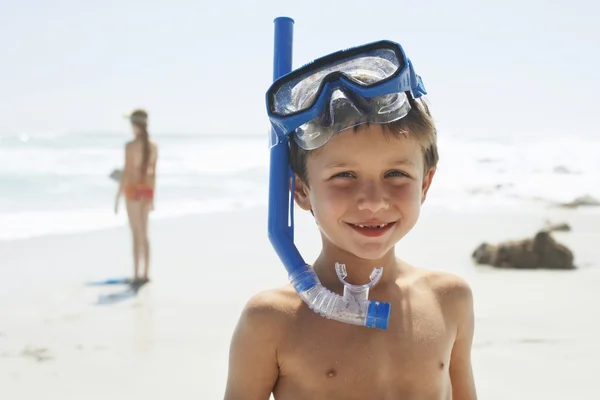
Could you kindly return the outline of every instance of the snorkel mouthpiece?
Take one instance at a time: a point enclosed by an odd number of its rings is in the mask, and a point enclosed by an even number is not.
[[[350,324],[387,330],[390,313],[390,304],[368,300],[369,289],[377,284],[382,274],[382,268],[375,268],[370,277],[370,282],[364,285],[351,285],[344,280],[347,275],[345,265],[337,263],[335,267],[339,278],[344,285],[344,295],[339,295],[323,287],[312,267],[305,262],[294,244],[293,235],[293,203],[294,199],[290,192],[289,185],[292,181],[292,195],[294,188],[294,175],[289,164],[289,135],[280,136],[272,129],[271,135],[269,187],[268,230],[269,240],[287,270],[291,282],[297,292],[310,309],[327,318]],[[294,22],[291,18],[280,17],[275,20],[275,42],[273,79],[275,80],[291,71],[292,57],[293,27]]]
[[[308,264],[290,271],[290,280],[299,295],[313,311],[327,318],[350,324],[385,330],[388,326],[390,311],[390,304],[382,302],[368,300],[369,289],[375,285],[381,276],[380,274],[367,285],[349,285],[343,278],[339,278],[344,285],[344,295],[339,295],[323,287],[313,269]],[[336,270],[341,266],[345,268],[343,264],[336,263]]]

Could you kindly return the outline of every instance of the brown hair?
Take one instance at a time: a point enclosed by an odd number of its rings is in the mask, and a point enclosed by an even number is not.
[[[409,112],[404,118],[384,125],[384,133],[390,133],[396,137],[401,136],[415,138],[420,144],[423,152],[425,172],[426,173],[432,168],[436,168],[439,158],[437,143],[437,133],[434,122],[427,105],[423,100],[416,100],[407,92],[407,97],[411,107]],[[308,156],[319,149],[307,151],[299,147],[294,139],[290,138],[289,142],[290,146],[290,164],[292,169],[308,187],[308,182],[306,168]],[[359,127],[368,124],[364,124],[359,126],[354,127],[354,132],[358,132]]]
[[[147,172],[150,155],[150,147],[149,136],[147,128],[148,124],[148,114],[145,110],[141,109],[135,109],[130,115],[130,119],[131,123],[139,128],[141,132],[141,136],[143,148],[143,153],[141,167],[141,172],[142,176],[146,176]]]

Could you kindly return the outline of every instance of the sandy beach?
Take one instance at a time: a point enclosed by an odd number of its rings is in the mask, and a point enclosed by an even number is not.
[[[222,399],[226,377],[230,336],[245,301],[256,291],[286,283],[286,274],[266,237],[266,207],[152,221],[153,281],[134,295],[121,286],[86,287],[85,282],[130,274],[129,233],[126,226],[86,233],[0,242],[0,287],[0,394],[5,399],[176,399]],[[449,270],[465,278],[472,286],[475,298],[476,323],[473,362],[479,398],[488,400],[513,399],[600,399],[597,360],[600,356],[600,253],[598,249],[600,214],[584,210],[545,209],[541,210],[452,211],[424,206],[419,224],[397,247],[400,257],[425,268]],[[534,234],[546,219],[571,224],[573,231],[555,233],[555,238],[573,249],[577,271],[510,271],[474,266],[469,255],[480,242],[523,238]],[[310,214],[297,213],[296,241],[307,262],[319,251],[319,238]]]

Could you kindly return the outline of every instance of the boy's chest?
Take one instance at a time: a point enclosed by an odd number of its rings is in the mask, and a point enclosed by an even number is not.
[[[316,400],[321,393],[330,397],[333,392],[337,397],[344,392],[347,399],[371,394],[365,398],[387,398],[385,392],[393,398],[401,394],[407,398],[412,398],[411,391],[432,390],[432,397],[417,396],[413,398],[437,398],[434,393],[445,392],[443,387],[447,385],[450,356],[456,328],[448,325],[441,311],[435,307],[424,307],[428,312],[416,311],[424,308],[406,307],[393,307],[388,330],[384,331],[344,324],[326,319],[305,308],[298,313],[297,324],[287,337],[280,352],[280,384],[294,387],[298,391],[307,390]]]

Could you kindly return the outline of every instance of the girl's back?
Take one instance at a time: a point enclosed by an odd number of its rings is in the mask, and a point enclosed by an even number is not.
[[[143,139],[137,138],[127,144],[126,151],[126,156],[128,159],[129,168],[125,173],[127,174],[126,179],[131,182],[140,182],[144,181],[149,182],[153,182],[155,178],[155,171],[158,153],[156,144],[148,140],[147,156],[147,160],[144,160],[145,146]],[[145,168],[143,167],[145,163]]]

